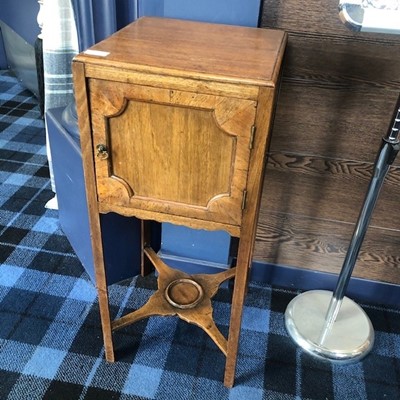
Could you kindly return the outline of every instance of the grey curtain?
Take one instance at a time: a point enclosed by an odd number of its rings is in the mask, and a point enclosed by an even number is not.
[[[44,106],[45,112],[50,109],[65,106],[73,100],[73,89],[71,65],[72,58],[78,53],[78,40],[77,33],[71,0],[44,0],[43,7],[43,58],[44,80]],[[52,156],[49,145],[47,145],[47,153],[49,164],[51,185],[54,192],[56,191],[54,180],[52,165]],[[54,201],[48,204],[48,208],[57,208],[56,202]]]
[[[78,52],[78,40],[72,6],[70,0],[44,0],[44,9],[45,13],[43,27],[43,55],[44,71],[45,93],[45,110],[66,105],[71,102],[73,95],[73,90],[71,64],[73,58]]]
[[[50,109],[60,107],[66,107],[73,102],[73,87],[71,65],[72,59],[77,53],[86,49],[101,40],[107,37],[136,18],[137,14],[137,0],[44,0],[43,7],[43,54],[45,99],[44,104],[45,112]],[[56,193],[52,167],[52,157],[51,150],[48,145],[47,152],[49,163],[52,190]],[[50,208],[57,208],[56,197],[46,205]],[[57,153],[57,157],[63,156]]]

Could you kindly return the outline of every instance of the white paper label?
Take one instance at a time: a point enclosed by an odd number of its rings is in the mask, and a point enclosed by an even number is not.
[[[108,55],[111,53],[109,52],[102,51],[87,49],[89,50],[84,51],[84,54],[96,56],[103,57],[109,56]]]

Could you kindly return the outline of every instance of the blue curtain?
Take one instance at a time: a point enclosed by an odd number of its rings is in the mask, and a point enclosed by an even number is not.
[[[96,43],[104,39],[123,27],[137,18],[137,0],[72,0],[78,34],[79,48],[81,52]]]

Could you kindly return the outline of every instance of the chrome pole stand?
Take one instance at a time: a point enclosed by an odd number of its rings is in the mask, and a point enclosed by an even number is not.
[[[368,317],[361,307],[349,298],[344,296],[349,282],[376,203],[387,172],[395,159],[400,149],[399,133],[400,125],[400,95],[394,113],[393,120],[386,137],[382,139],[382,144],[375,161],[373,173],[361,211],[334,291],[316,290],[305,292],[295,297],[289,304],[285,313],[285,323],[287,331],[294,341],[307,352],[324,360],[335,361],[344,363],[357,361],[364,357],[371,350],[374,340],[374,330]]]

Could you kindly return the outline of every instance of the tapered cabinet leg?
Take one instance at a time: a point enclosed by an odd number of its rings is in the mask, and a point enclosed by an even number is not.
[[[106,360],[113,363],[115,360],[112,336],[112,330],[109,306],[108,291],[105,266],[104,261],[104,256],[102,244],[102,237],[99,214],[97,209],[91,209],[89,215],[91,224],[92,246],[94,254],[94,263],[99,306],[105,353]]]
[[[244,302],[247,291],[247,284],[249,272],[249,265],[251,257],[252,246],[246,241],[240,240],[238,252],[238,256],[232,301],[231,311],[231,315],[227,348],[227,353],[224,380],[224,385],[229,388],[233,387],[237,361],[240,333]]]
[[[115,362],[114,348],[112,338],[112,332],[110,315],[107,290],[104,290],[104,288],[98,288],[98,297],[100,312],[101,321],[106,360],[109,362]]]

